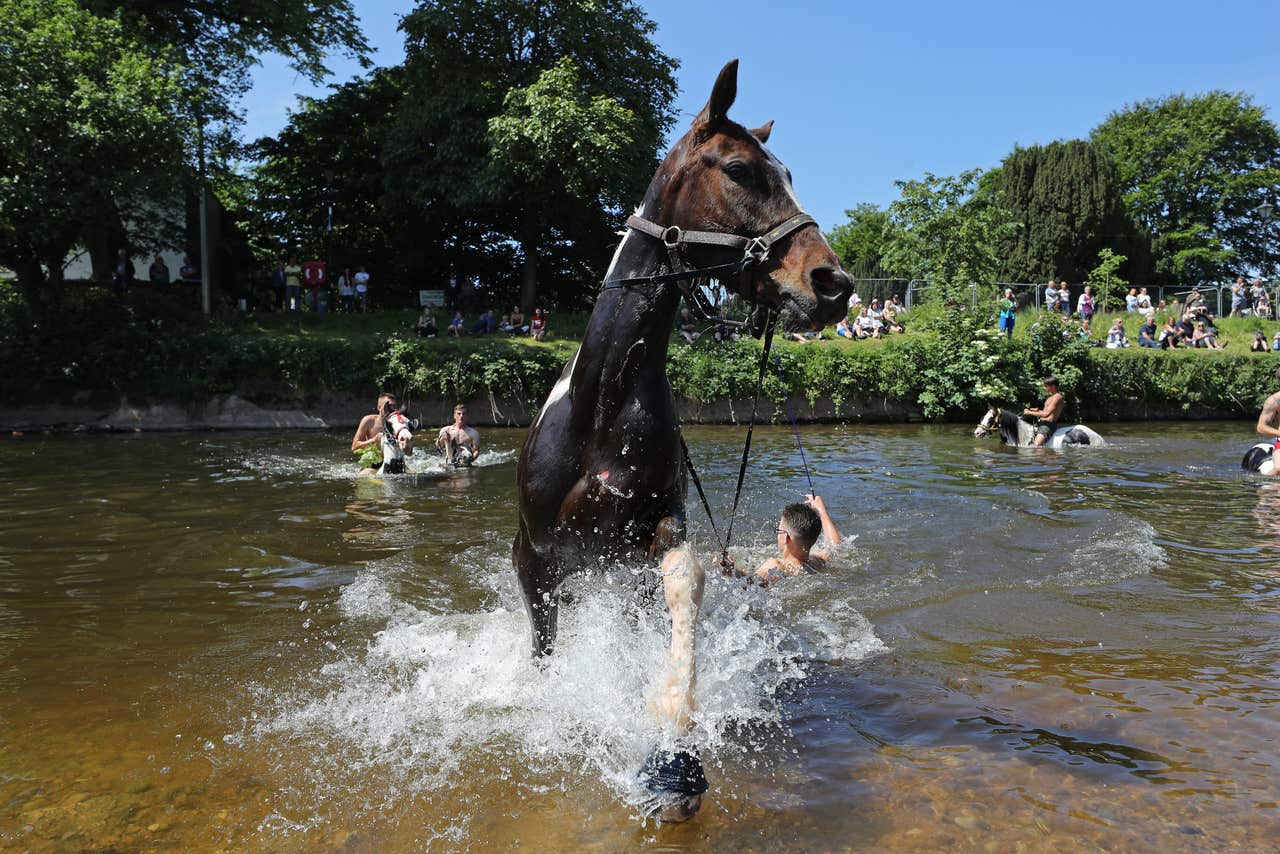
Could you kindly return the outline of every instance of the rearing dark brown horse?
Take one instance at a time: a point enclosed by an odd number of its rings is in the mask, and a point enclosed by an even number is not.
[[[686,486],[675,401],[666,374],[667,348],[682,290],[676,283],[608,287],[600,293],[581,346],[560,377],[529,432],[518,465],[519,528],[512,551],[532,625],[534,656],[550,654],[556,633],[559,585],[566,575],[589,565],[660,558],[663,586],[673,624],[670,668],[651,710],[676,738],[688,734],[694,710],[694,629],[702,598],[703,568],[685,541]],[[638,215],[650,225],[647,231],[633,227],[622,240],[605,281],[613,282],[669,273],[676,262],[654,224],[673,242],[681,231],[717,232],[710,241],[680,247],[689,268],[719,267],[743,259],[743,248],[713,244],[719,234],[750,238],[787,231],[744,268],[723,282],[748,300],[788,314],[792,322],[819,329],[842,316],[852,286],[817,226],[802,215],[787,169],[764,147],[773,123],[751,132],[726,117],[736,96],[737,60],[721,70],[707,105],[668,154],[652,180]],[[697,811],[707,785],[695,751],[654,752],[643,772],[656,815],[665,820],[684,820]]]

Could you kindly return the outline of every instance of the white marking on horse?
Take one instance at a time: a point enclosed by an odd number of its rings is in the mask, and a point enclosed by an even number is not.
[[[575,353],[571,361],[554,386],[548,398],[534,423],[533,428],[537,428],[548,409],[562,398],[569,390],[571,384],[572,376],[581,347]]]

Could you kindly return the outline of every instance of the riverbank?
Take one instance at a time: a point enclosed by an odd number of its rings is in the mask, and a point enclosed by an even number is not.
[[[9,430],[331,429],[348,427],[369,410],[379,388],[393,391],[427,424],[445,423],[455,401],[467,401],[476,424],[520,426],[528,424],[574,351],[586,319],[581,315],[552,317],[553,338],[546,342],[503,336],[428,341],[412,335],[414,315],[408,312],[350,316],[279,315],[206,321],[176,312],[162,300],[76,302],[36,318],[10,295],[0,309],[0,355],[8,368],[0,380],[0,427]],[[1013,339],[1001,338],[981,314],[920,309],[908,319],[909,333],[875,341],[822,340],[803,345],[779,340],[763,386],[763,420],[786,421],[788,403],[800,422],[896,422],[972,420],[990,400],[1012,406],[1041,399],[1040,376],[1056,373],[1071,403],[1069,418],[1088,421],[1253,418],[1276,383],[1280,354],[1250,354],[1244,346],[1252,328],[1272,335],[1277,324],[1250,319],[1221,321],[1233,346],[1221,351],[1104,350],[1076,337],[1055,318],[1024,312]],[[757,381],[760,341],[718,342],[705,338],[692,346],[672,341],[667,370],[684,420],[694,423],[738,423],[748,416]]]

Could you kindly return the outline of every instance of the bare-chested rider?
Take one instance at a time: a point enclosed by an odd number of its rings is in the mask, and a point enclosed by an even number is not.
[[[359,453],[368,448],[374,448],[380,450],[380,444],[384,430],[384,417],[389,415],[397,409],[397,402],[395,396],[389,393],[381,393],[377,399],[376,409],[375,413],[363,417],[353,438],[351,448],[354,453]],[[381,453],[378,453],[378,463],[373,468],[381,464]],[[372,462],[371,454],[368,462]]]
[[[1052,375],[1043,380],[1044,389],[1048,395],[1042,408],[1038,409],[1028,408],[1024,409],[1023,415],[1037,418],[1033,443],[1034,447],[1042,447],[1051,439],[1065,408],[1065,399],[1059,390],[1059,380]]]
[[[1273,458],[1280,454],[1280,391],[1269,396],[1264,404],[1256,425],[1257,434],[1270,439],[1274,442]],[[1280,465],[1272,470],[1272,475],[1280,475]],[[1280,382],[1280,369],[1277,369],[1276,378]]]
[[[469,466],[479,453],[480,439],[478,431],[466,424],[466,406],[458,403],[453,410],[454,423],[441,429],[435,444],[443,451],[447,462],[453,465]]]

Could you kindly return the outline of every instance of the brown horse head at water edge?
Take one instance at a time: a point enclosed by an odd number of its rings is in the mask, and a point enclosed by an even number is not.
[[[695,632],[705,573],[685,538],[686,485],[676,405],[666,374],[667,350],[684,285],[690,274],[714,269],[725,285],[753,303],[781,313],[789,325],[819,329],[843,316],[852,284],[814,222],[801,210],[786,167],[765,146],[772,123],[752,132],[726,117],[736,95],[737,61],[720,72],[709,101],[662,163],[617,249],[579,349],[564,370],[528,433],[518,466],[519,526],[512,553],[532,626],[534,656],[551,654],[557,626],[560,584],[567,575],[591,566],[606,572],[623,565],[658,568],[672,622],[671,652],[667,672],[659,677],[650,707],[661,740],[640,771],[647,813],[668,821],[687,819],[697,811],[707,786],[696,749]]]

